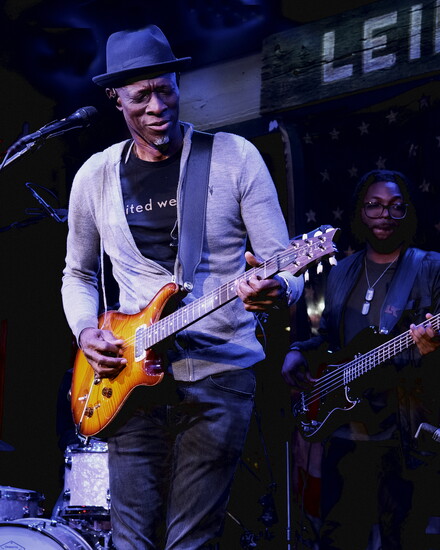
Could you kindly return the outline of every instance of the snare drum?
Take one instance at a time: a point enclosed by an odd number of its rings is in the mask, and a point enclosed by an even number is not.
[[[27,518],[12,522],[0,523],[0,549],[5,548],[17,550],[59,550],[60,548],[64,550],[93,550],[91,546],[85,541],[85,539],[69,527],[55,521],[36,518]]]
[[[44,500],[44,496],[37,492],[6,486],[0,486],[0,521],[8,521],[23,518],[41,516],[44,511],[42,504]]]
[[[67,447],[65,454],[65,473],[62,509],[59,514],[65,519],[74,518],[86,519],[86,517],[108,519],[110,512],[110,500],[107,444],[100,441],[92,440],[86,445],[77,444]]]

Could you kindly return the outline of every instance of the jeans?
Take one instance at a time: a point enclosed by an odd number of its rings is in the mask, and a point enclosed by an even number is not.
[[[112,533],[113,543],[117,550],[199,550],[211,548],[221,535],[226,508],[234,475],[244,444],[253,408],[255,381],[254,369],[243,369],[210,376],[197,382],[172,382],[176,397],[172,399],[169,393],[162,404],[156,397],[149,404],[135,410],[134,414],[108,439]],[[151,388],[143,388],[147,400]]]

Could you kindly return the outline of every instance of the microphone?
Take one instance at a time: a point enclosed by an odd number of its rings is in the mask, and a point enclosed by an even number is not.
[[[8,154],[14,153],[24,146],[28,146],[42,139],[45,139],[57,136],[73,129],[87,127],[96,120],[98,113],[95,107],[90,106],[80,108],[68,117],[61,120],[52,122],[33,133],[25,135],[13,144],[7,151]]]

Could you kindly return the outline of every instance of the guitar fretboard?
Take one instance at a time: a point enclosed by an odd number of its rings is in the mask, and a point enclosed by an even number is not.
[[[385,343],[371,351],[359,357],[354,359],[349,363],[344,366],[344,384],[347,384],[378,365],[390,359],[401,352],[407,349],[414,344],[409,330]],[[425,328],[430,323],[435,330],[439,330],[440,322],[440,313],[422,323]]]
[[[370,371],[375,367],[390,359],[415,344],[411,336],[410,329],[370,351],[355,358],[349,362],[341,365],[330,371],[318,380],[310,392],[301,392],[298,402],[294,405],[293,410],[294,414],[298,415],[307,410],[315,403],[321,403],[323,398],[339,389],[347,386],[351,382]],[[440,328],[440,312],[428,320],[420,324],[426,328],[430,324],[437,332]]]
[[[275,274],[288,268],[291,273],[298,273],[301,269],[324,255],[333,253],[335,249],[332,239],[335,229],[328,235],[324,233],[314,238],[306,239],[299,244],[295,241],[285,250],[277,254],[257,267],[252,268],[237,278],[222,285],[209,293],[178,309],[174,312],[152,324],[143,328],[144,349],[148,349],[194,323],[237,297],[237,286],[241,281],[248,280],[254,275],[263,279],[269,278]]]

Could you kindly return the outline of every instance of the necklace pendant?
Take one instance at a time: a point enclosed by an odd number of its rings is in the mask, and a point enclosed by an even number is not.
[[[371,287],[367,289],[365,296],[365,300],[370,301],[373,299],[375,291],[374,292],[374,288],[371,288]]]
[[[362,315],[367,315],[369,313],[370,307],[370,303],[367,301],[365,301],[362,307],[362,312],[361,310]]]

